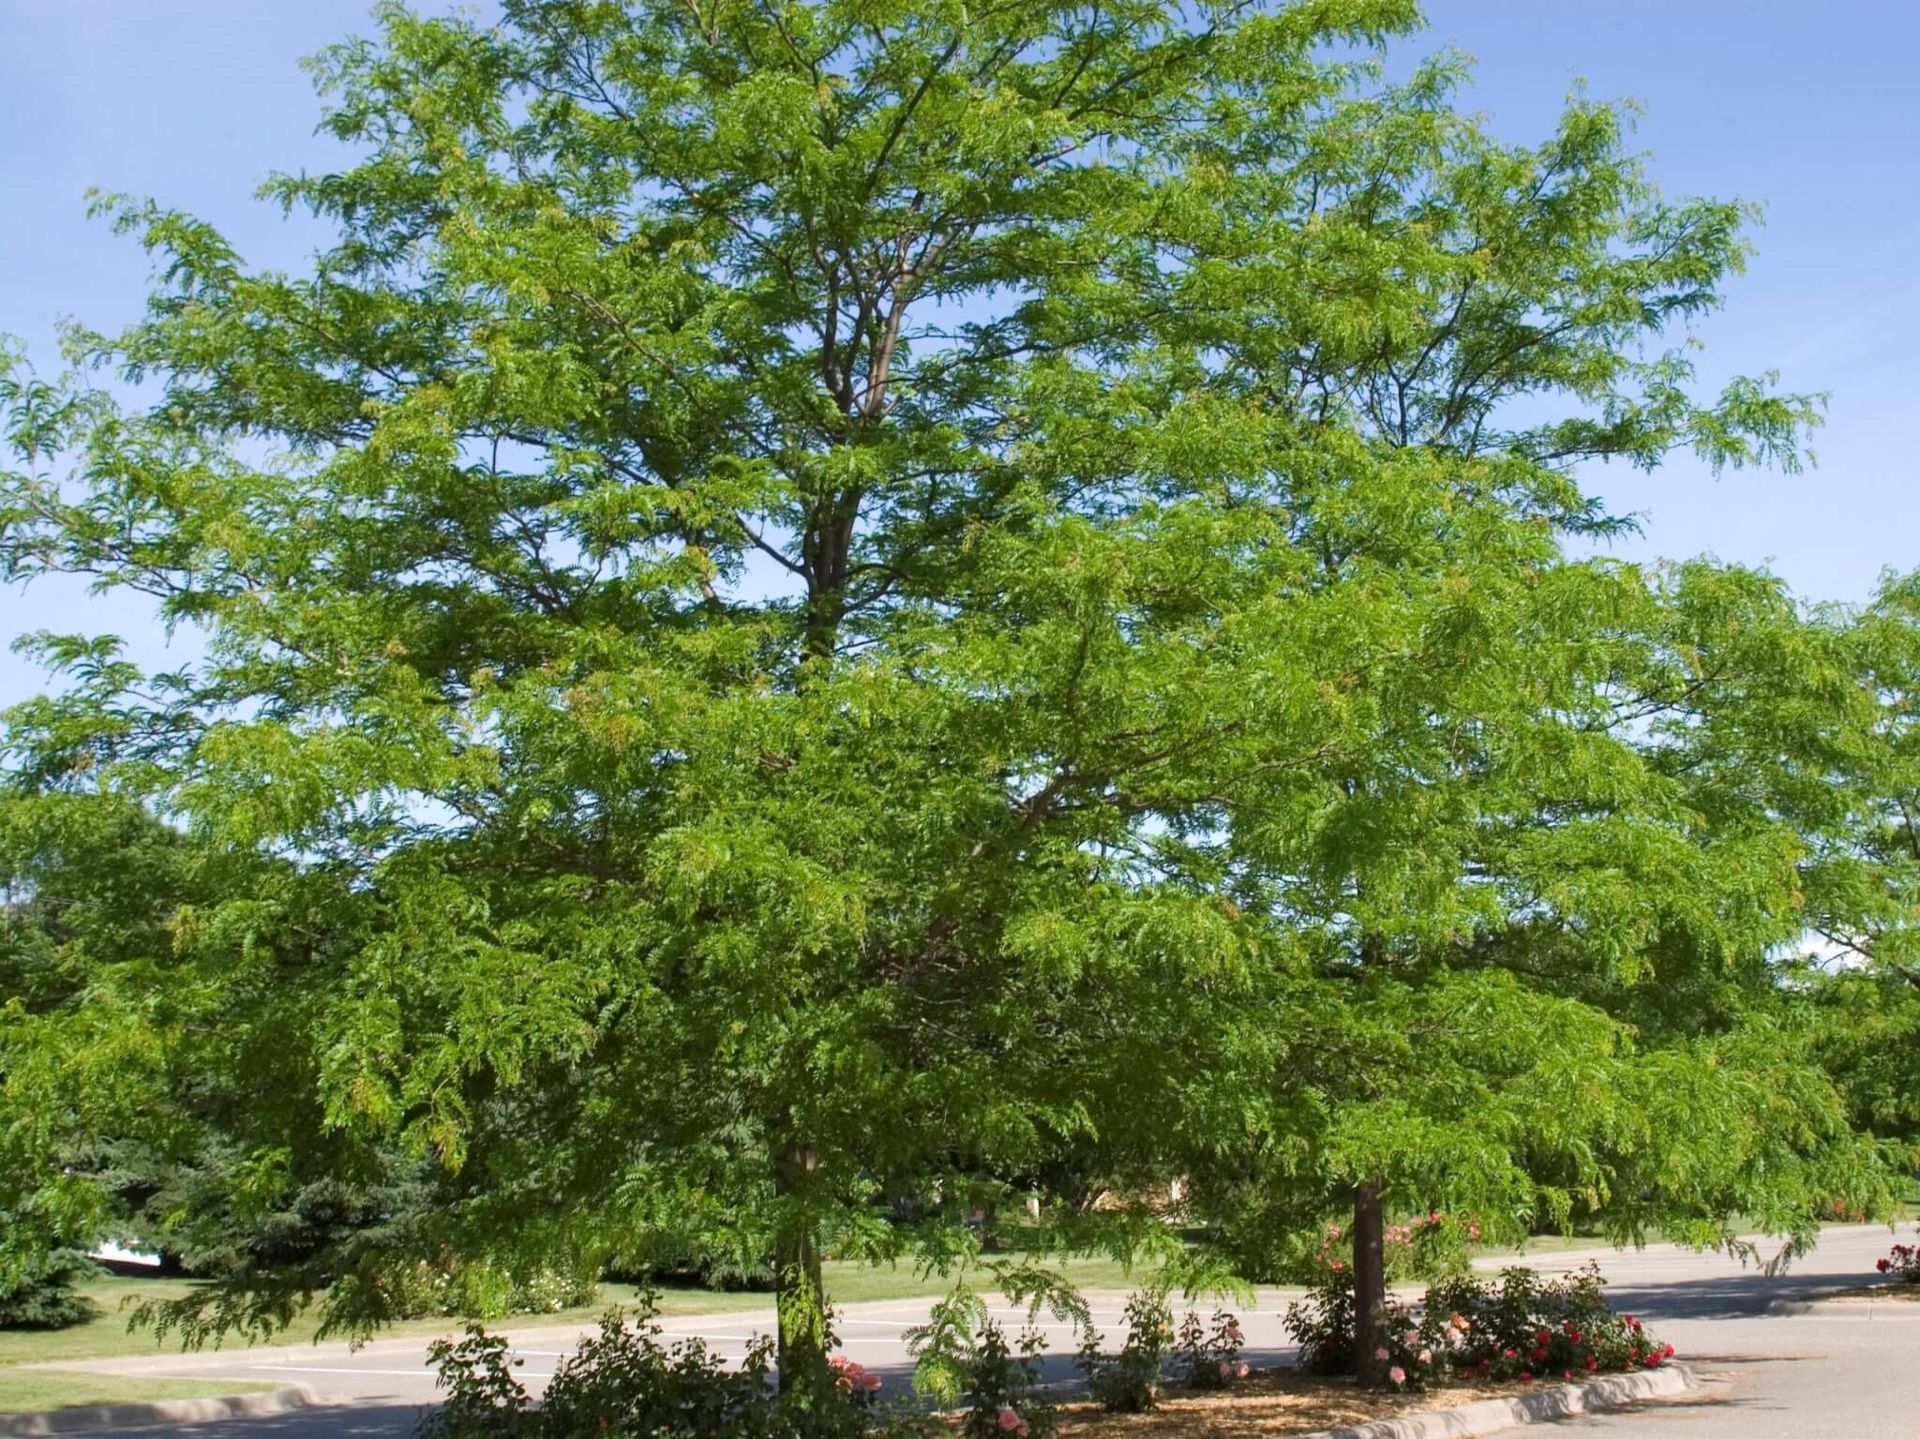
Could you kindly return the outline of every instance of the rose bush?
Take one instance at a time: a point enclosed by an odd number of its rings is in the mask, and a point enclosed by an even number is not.
[[[1210,1324],[1203,1323],[1197,1313],[1189,1311],[1179,1330],[1175,1366],[1187,1387],[1195,1389],[1219,1389],[1248,1376],[1249,1367],[1240,1357],[1244,1336],[1237,1317],[1225,1311],[1216,1311]]]
[[[1419,1389],[1444,1377],[1482,1381],[1572,1379],[1599,1373],[1658,1368],[1674,1356],[1674,1347],[1655,1339],[1635,1316],[1616,1314],[1606,1302],[1598,1266],[1592,1265],[1549,1281],[1522,1267],[1505,1269],[1495,1281],[1462,1274],[1431,1285],[1418,1307],[1390,1301],[1372,1368],[1386,1388]],[[1336,1274],[1288,1310],[1287,1323],[1301,1346],[1301,1364],[1318,1373],[1344,1373],[1355,1369],[1353,1292],[1350,1275]]]
[[[1911,1283],[1920,1283],[1920,1245],[1894,1244],[1888,1256],[1877,1262],[1876,1268],[1880,1274]]]
[[[1591,1262],[1580,1270],[1547,1281],[1523,1266],[1504,1269],[1496,1281],[1461,1275],[1431,1288],[1425,1305],[1430,1330],[1446,1342],[1449,1366],[1465,1377],[1487,1380],[1577,1378],[1596,1373],[1659,1367],[1672,1357],[1674,1348],[1653,1338],[1635,1316],[1616,1314],[1606,1302],[1599,1266]]]
[[[1021,1336],[1017,1353],[998,1324],[985,1319],[966,1363],[963,1395],[966,1411],[959,1428],[965,1439],[1051,1439],[1059,1422],[1057,1407],[1048,1396],[1039,1363],[1045,1340],[1032,1329]]]
[[[1085,1377],[1092,1397],[1110,1412],[1139,1413],[1156,1408],[1162,1391],[1163,1375],[1175,1338],[1172,1312],[1163,1289],[1148,1289],[1131,1295],[1123,1315],[1128,1335],[1118,1355],[1103,1354],[1098,1333],[1089,1323],[1077,1362]]]
[[[1394,1281],[1432,1279],[1465,1271],[1473,1248],[1482,1241],[1482,1225],[1474,1218],[1434,1210],[1383,1226],[1382,1255],[1388,1277]],[[1313,1283],[1328,1275],[1348,1272],[1352,1264],[1351,1236],[1344,1224],[1336,1222],[1325,1225],[1304,1255],[1286,1267],[1289,1274]]]

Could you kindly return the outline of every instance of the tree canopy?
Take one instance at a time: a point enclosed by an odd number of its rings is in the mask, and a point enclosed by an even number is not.
[[[1666,573],[1570,552],[1624,526],[1579,485],[1585,464],[1795,463],[1818,404],[1754,378],[1696,397],[1685,332],[1744,259],[1742,206],[1662,198],[1643,174],[1619,108],[1577,96],[1541,144],[1502,143],[1457,108],[1464,65],[1444,55],[1390,84],[1373,54],[1418,21],[1399,0],[1253,5],[505,0],[498,25],[381,10],[378,37],[329,50],[314,68],[354,165],[265,187],[336,235],[302,274],[254,271],[206,224],[139,200],[100,203],[157,261],[148,313],[122,334],[73,333],[74,372],[48,382],[16,362],[2,383],[15,467],[0,480],[0,564],[10,580],[66,571],[153,596],[165,620],[205,631],[207,658],[180,674],[140,675],[105,639],[43,637],[75,684],[14,712],[6,746],[21,804],[109,795],[227,874],[186,929],[211,1003],[252,992],[284,1086],[324,1140],[245,1133],[247,1182],[286,1191],[290,1148],[323,1172],[385,1152],[427,1167],[436,1197],[406,1234],[512,1263],[554,1248],[637,1263],[669,1252],[775,1256],[789,1359],[815,1342],[819,1251],[951,1253],[979,1195],[1033,1188],[1057,1205],[1069,1170],[1140,1188],[1185,1169],[1225,1231],[1317,1223],[1337,1205],[1460,1202],[1523,1224],[1611,1206],[1625,1234],[1655,1215],[1721,1234],[1737,1208],[1792,1230],[1841,1191],[1869,1200],[1883,1180],[1829,1081],[1779,1038],[1796,1020],[1770,960],[1803,929],[1806,830],[1733,745],[1788,693],[1767,674],[1859,696],[1771,580],[1702,564]],[[4,1065],[20,1089],[36,1027],[15,1004]],[[173,1054],[148,995],[110,1014]],[[1143,1232],[1126,1209],[1105,1222],[1123,1248]]]

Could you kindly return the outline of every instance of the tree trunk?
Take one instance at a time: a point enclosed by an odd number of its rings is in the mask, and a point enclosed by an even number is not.
[[[1383,1222],[1380,1181],[1376,1179],[1360,1186],[1355,1192],[1352,1236],[1353,1244],[1355,1299],[1355,1333],[1354,1372],[1364,1383],[1377,1380],[1381,1366],[1374,1356],[1381,1346],[1386,1295],[1384,1265]]]
[[[827,1338],[821,1263],[815,1219],[804,1199],[819,1158],[813,1148],[795,1145],[784,1152],[775,1166],[776,1195],[796,1202],[784,1207],[775,1241],[778,1379],[782,1393],[824,1378]]]

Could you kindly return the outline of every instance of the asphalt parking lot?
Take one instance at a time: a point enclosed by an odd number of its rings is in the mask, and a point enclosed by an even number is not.
[[[1777,1313],[1780,1302],[1867,1280],[1892,1238],[1882,1225],[1829,1228],[1818,1249],[1783,1275],[1767,1275],[1727,1257],[1660,1245],[1638,1252],[1541,1252],[1526,1261],[1546,1272],[1600,1259],[1615,1307],[1641,1315],[1698,1367],[1706,1383],[1693,1401],[1639,1412],[1556,1424],[1604,1439],[1718,1439],[1718,1435],[1832,1439],[1920,1434],[1920,1367],[1912,1362],[1920,1334],[1920,1304],[1878,1304],[1859,1312]],[[225,1350],[202,1354],[94,1361],[61,1366],[110,1373],[305,1385],[342,1402],[336,1407],[191,1426],[193,1439],[393,1439],[411,1433],[436,1392],[423,1338],[379,1340],[356,1350],[340,1344]],[[928,1300],[846,1305],[838,1319],[842,1351],[884,1376],[889,1393],[906,1393],[911,1367],[905,1332],[926,1319]],[[738,1358],[755,1335],[772,1331],[770,1310],[661,1320],[666,1339],[699,1338],[727,1358]],[[1247,1358],[1256,1365],[1283,1362],[1294,1354],[1281,1317],[1293,1291],[1260,1290],[1253,1306],[1234,1305],[1248,1337]],[[526,1387],[537,1391],[583,1332],[579,1327],[508,1330]],[[1049,1341],[1048,1371],[1068,1383],[1077,1335],[1045,1314],[1036,1325]],[[1117,1343],[1124,1293],[1090,1293],[1096,1324]],[[1001,1304],[994,1313],[1012,1331],[1026,1312]],[[121,1433],[182,1432],[173,1425]]]

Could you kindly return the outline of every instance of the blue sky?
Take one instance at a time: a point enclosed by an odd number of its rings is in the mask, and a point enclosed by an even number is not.
[[[1772,567],[1807,597],[1862,600],[1882,569],[1920,567],[1920,468],[1914,458],[1915,333],[1920,332],[1920,89],[1910,70],[1920,39],[1920,0],[1429,0],[1429,30],[1414,46],[1463,48],[1480,62],[1470,103],[1510,139],[1538,138],[1577,79],[1599,97],[1631,96],[1646,108],[1639,136],[1668,192],[1737,197],[1767,206],[1756,258],[1723,312],[1703,325],[1702,380],[1775,367],[1791,387],[1830,391],[1829,423],[1816,442],[1820,467],[1800,476],[1740,474],[1716,480],[1684,460],[1649,476],[1602,470],[1586,478],[1616,506],[1644,516],[1646,536],[1623,547],[1631,555],[1711,555]],[[0,0],[0,331],[20,337],[43,368],[53,366],[55,326],[65,316],[109,329],[137,313],[147,273],[144,255],[84,216],[88,187],[146,194],[215,222],[255,264],[294,268],[315,245],[315,231],[251,199],[270,170],[328,166],[339,152],[312,132],[318,111],[298,58],[366,25],[369,0]],[[163,657],[151,620],[137,601],[88,598],[76,585],[0,591],[0,642],[39,628],[105,630],[127,635],[140,659]],[[0,653],[0,706],[45,687],[38,669]]]

